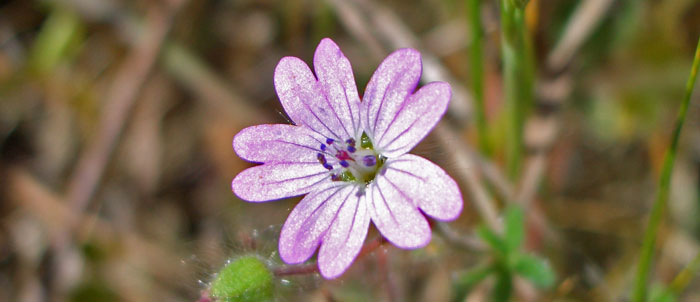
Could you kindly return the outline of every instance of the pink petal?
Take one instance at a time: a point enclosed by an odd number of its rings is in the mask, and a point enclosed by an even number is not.
[[[350,134],[349,138],[353,138],[357,137],[357,131],[360,127],[360,100],[357,89],[350,62],[344,55],[339,48],[331,39],[325,38],[319,43],[314,56],[314,67],[315,71],[324,93],[328,100],[330,106],[335,113],[337,118],[344,129],[346,134]]]
[[[311,162],[315,161],[317,151],[321,143],[314,139],[311,132],[307,128],[290,125],[274,124],[276,125],[259,125],[246,128],[239,132],[234,138],[233,143],[233,147],[236,153],[243,159],[248,161],[261,163],[272,162]]]
[[[431,237],[431,232],[427,220],[420,212],[415,205],[410,202],[411,198],[398,189],[395,184],[391,183],[389,178],[379,175],[375,178],[375,182],[369,186],[367,194],[370,201],[369,210],[372,220],[377,228],[385,238],[398,247],[409,249],[418,248],[427,245]]]
[[[318,184],[325,181],[330,181],[329,173],[316,161],[312,162],[282,163],[274,163],[266,164],[249,168],[243,171],[236,176],[232,183],[232,190],[239,197],[250,202],[256,202],[267,201],[301,195],[308,193]]]
[[[373,75],[368,84],[363,97],[363,116],[362,116],[364,128],[370,137],[374,138],[382,136],[399,109],[401,108],[407,97],[415,88],[418,83],[422,69],[420,53],[413,49],[399,49],[388,56],[380,65]]]
[[[330,182],[315,189],[315,191],[304,197],[296,207],[292,210],[283,227],[280,236],[279,246],[280,256],[285,263],[292,264],[300,263],[309,259],[319,245],[322,236],[326,233],[343,202],[350,197],[354,198],[354,192],[356,191],[353,186],[349,186],[343,183],[334,182]]]
[[[410,154],[405,154],[397,158],[388,160],[386,171],[383,178],[395,185],[395,189],[402,192],[401,195],[410,200],[412,204],[418,206],[426,214],[439,220],[446,221],[456,219],[459,215],[462,209],[463,201],[459,188],[455,181],[441,168],[428,160],[418,156]]]
[[[353,124],[346,124],[352,120],[352,104],[350,110],[347,108],[348,99],[336,99],[325,90],[332,88],[332,79],[324,75],[324,83],[318,82],[306,63],[295,57],[283,57],[275,68],[274,80],[276,91],[286,112],[296,124],[305,126],[323,137],[344,140],[354,136]],[[335,60],[331,58],[323,58],[328,54],[326,50],[320,49],[317,60],[325,64],[330,64],[326,60]],[[339,89],[347,90],[342,87],[336,87],[330,90],[337,94]],[[320,46],[328,48],[327,41]],[[321,69],[325,70],[329,67],[325,65]],[[348,79],[340,78],[341,82]]]
[[[318,261],[320,273],[327,279],[332,279],[341,275],[351,264],[357,256],[362,247],[368,231],[370,219],[367,207],[367,200],[365,196],[356,196],[357,188],[353,192],[344,202],[333,221],[330,229],[325,235],[319,252]]]
[[[391,119],[387,129],[382,136],[375,136],[376,141],[375,146],[382,154],[390,158],[395,157],[408,152],[424,138],[434,127],[446,112],[451,95],[451,90],[449,84],[442,82],[432,82],[419,89],[415,94],[411,95],[403,105]]]

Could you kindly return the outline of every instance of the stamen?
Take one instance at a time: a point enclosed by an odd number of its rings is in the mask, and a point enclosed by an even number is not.
[[[367,155],[363,157],[363,162],[365,166],[370,167],[375,166],[377,162],[376,157],[373,155]]]
[[[363,183],[367,185],[374,180],[376,174],[384,163],[385,158],[378,154],[373,149],[373,145],[367,134],[363,132],[360,141],[353,138],[343,140],[339,140],[337,144],[335,139],[331,138],[326,138],[325,143],[320,143],[320,149],[317,158],[324,168],[328,170],[332,181],[355,182]]]

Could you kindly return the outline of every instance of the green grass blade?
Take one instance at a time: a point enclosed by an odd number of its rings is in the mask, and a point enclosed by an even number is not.
[[[474,115],[480,149],[483,154],[490,155],[492,150],[489,141],[486,119],[484,92],[484,70],[483,39],[484,34],[481,16],[481,0],[467,0],[469,26],[471,37],[471,43],[469,49],[469,58],[470,84],[474,97]]]
[[[676,123],[671,139],[671,144],[665,155],[657,192],[644,237],[641,254],[638,264],[638,269],[633,291],[632,301],[637,302],[646,302],[647,298],[647,289],[648,275],[653,257],[656,238],[659,226],[664,214],[669,195],[671,177],[681,131],[685,120],[696,78],[700,61],[700,40],[698,40],[694,59],[689,78],[686,84],[686,89],[677,118]]]
[[[527,29],[525,22],[525,5],[527,1],[501,0],[501,48],[503,64],[503,73],[505,104],[507,117],[506,146],[506,162],[508,175],[512,180],[519,174],[522,158],[523,144],[522,140],[524,120],[531,106],[534,95],[534,60],[529,47]]]
[[[687,286],[695,275],[700,271],[700,253],[698,253],[688,266],[685,267],[674,279],[671,283],[669,287],[672,292],[676,294],[680,294]]]

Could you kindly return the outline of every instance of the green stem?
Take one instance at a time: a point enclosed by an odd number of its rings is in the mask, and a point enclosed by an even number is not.
[[[648,225],[644,237],[643,244],[639,261],[632,301],[637,302],[645,302],[647,299],[647,286],[648,276],[654,252],[656,237],[660,223],[663,217],[669,195],[671,177],[681,131],[685,120],[696,78],[700,61],[700,39],[696,48],[695,55],[689,79],[686,84],[686,89],[677,118],[675,127],[672,135],[670,147],[666,152],[659,182],[659,186],[650,216]]]
[[[467,0],[469,27],[472,39],[469,51],[469,60],[471,87],[474,95],[475,121],[478,135],[478,139],[481,152],[487,156],[491,154],[491,148],[489,142],[486,123],[486,118],[484,94],[484,72],[483,39],[483,29],[481,17],[481,0]]]
[[[504,73],[504,90],[507,119],[506,154],[506,160],[508,176],[513,180],[518,174],[521,166],[523,145],[522,141],[524,118],[532,103],[534,88],[534,65],[527,38],[527,31],[525,23],[525,7],[526,1],[501,0],[501,45]]]
[[[678,295],[685,289],[692,279],[694,275],[700,271],[700,251],[695,257],[674,279],[671,283],[669,287],[671,291]]]

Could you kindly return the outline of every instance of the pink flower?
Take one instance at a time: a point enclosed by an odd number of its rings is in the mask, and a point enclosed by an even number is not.
[[[275,69],[274,82],[277,93],[286,112],[296,125],[259,125],[244,129],[235,136],[233,146],[237,154],[245,160],[263,164],[245,170],[237,175],[232,184],[233,192],[242,199],[252,202],[262,202],[307,194],[293,210],[283,226],[279,242],[280,257],[287,263],[294,264],[308,260],[320,245],[318,264],[321,275],[329,279],[339,276],[347,269],[361,250],[371,221],[388,241],[401,248],[414,249],[428,245],[432,232],[424,214],[443,221],[453,220],[460,214],[463,202],[458,186],[440,167],[421,157],[407,153],[425,137],[445,113],[451,94],[450,86],[443,82],[430,83],[415,91],[422,69],[420,53],[413,49],[399,49],[387,57],[376,70],[368,84],[362,102],[359,97],[350,63],[334,42],[326,38],[321,41],[314,55],[315,76],[304,61],[295,57],[283,57]]]

